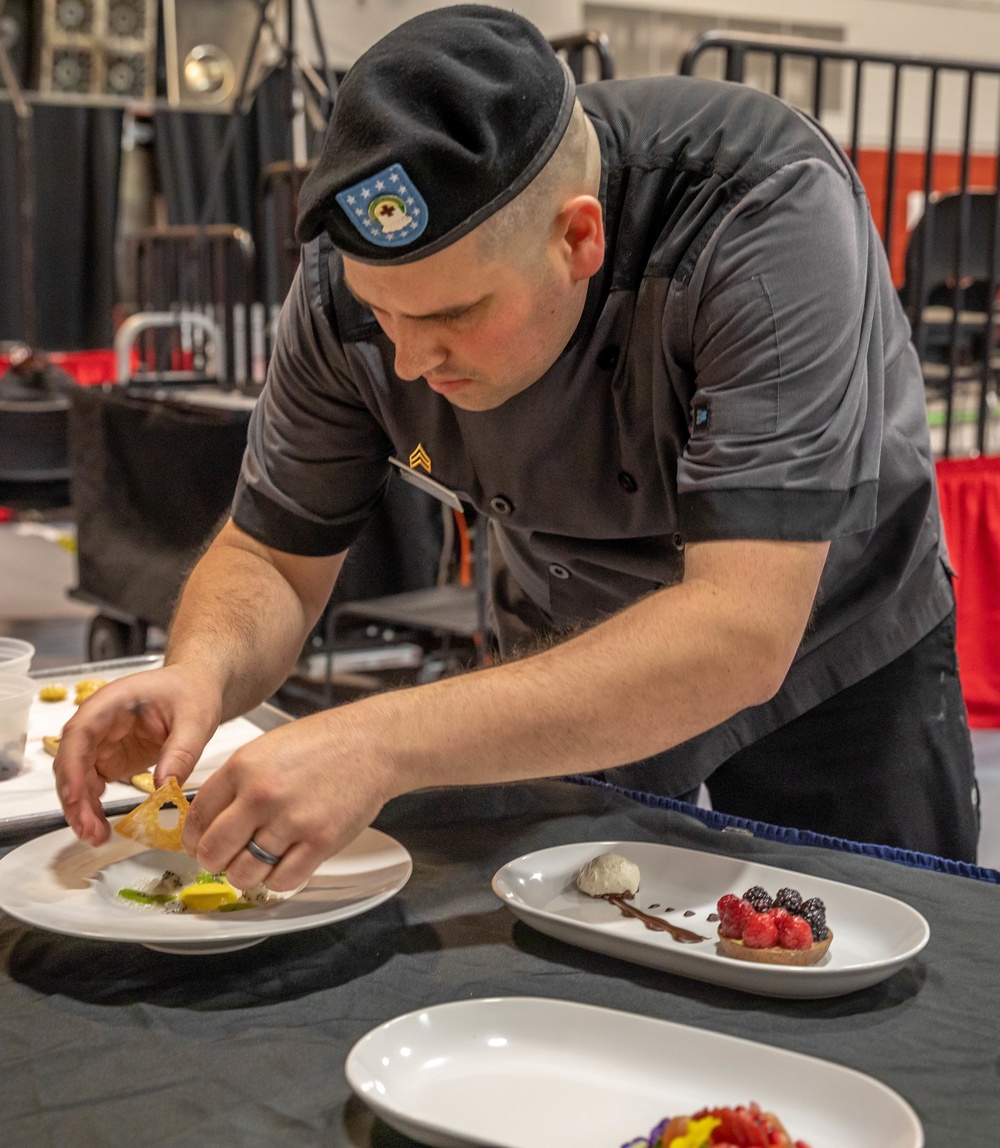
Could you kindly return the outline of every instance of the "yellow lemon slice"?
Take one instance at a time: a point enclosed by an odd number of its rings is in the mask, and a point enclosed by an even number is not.
[[[236,902],[239,896],[238,891],[227,881],[209,881],[189,885],[180,891],[178,896],[188,910],[195,912],[206,912],[216,910],[222,906]]]

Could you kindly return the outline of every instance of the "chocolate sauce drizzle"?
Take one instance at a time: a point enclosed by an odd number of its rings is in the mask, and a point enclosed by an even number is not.
[[[667,932],[676,940],[681,943],[696,943],[709,939],[691,931],[671,924],[661,918],[652,916],[629,904],[623,895],[607,894],[604,898],[619,908],[624,916],[641,920],[648,930]]]

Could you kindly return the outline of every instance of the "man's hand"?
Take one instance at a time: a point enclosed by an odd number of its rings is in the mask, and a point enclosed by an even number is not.
[[[79,838],[97,846],[107,840],[110,831],[100,800],[107,782],[121,780],[156,765],[157,785],[174,775],[182,783],[188,778],[221,720],[222,702],[218,687],[210,679],[190,673],[180,666],[171,666],[112,681],[87,699],[65,726],[54,763],[57,792],[68,822]]]
[[[391,770],[375,748],[381,739],[378,719],[358,720],[359,713],[371,715],[377,708],[361,703],[297,720],[261,736],[237,750],[223,766],[202,784],[188,811],[183,834],[183,846],[207,871],[226,872],[230,882],[243,889],[263,881],[275,891],[289,891],[305,881],[325,859],[342,849],[375,818],[385,801],[396,792],[390,785]],[[275,868],[268,867],[245,850],[250,838],[263,849],[283,858]]]
[[[219,723],[248,711],[272,694],[284,681],[329,596],[345,555],[306,557],[284,554],[259,543],[228,521],[192,571],[171,627],[164,668],[121,679],[100,689],[67,724],[54,766],[58,793],[68,822],[80,838],[96,845],[107,840],[109,829],[99,800],[107,782],[136,774],[157,762],[156,779],[160,785],[171,775],[186,781]]]

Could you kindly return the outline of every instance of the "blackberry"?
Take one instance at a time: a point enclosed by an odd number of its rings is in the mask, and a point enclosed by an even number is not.
[[[764,912],[772,907],[774,902],[771,897],[763,887],[759,886],[753,886],[744,893],[743,898],[753,905],[754,909],[758,912]]]
[[[800,915],[803,902],[801,895],[797,890],[787,887],[779,889],[774,899],[774,905],[783,907],[790,913],[794,915]]]
[[[826,939],[827,933],[825,904],[820,898],[811,898],[802,903],[798,915],[804,918],[810,926],[813,935],[814,941],[818,942]]]

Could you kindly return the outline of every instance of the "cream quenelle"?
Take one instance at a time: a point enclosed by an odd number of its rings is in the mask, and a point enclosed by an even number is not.
[[[619,854],[609,852],[600,854],[589,861],[582,867],[576,878],[576,885],[580,891],[594,897],[605,897],[610,895],[625,896],[634,896],[639,887],[640,873],[638,866]]]

